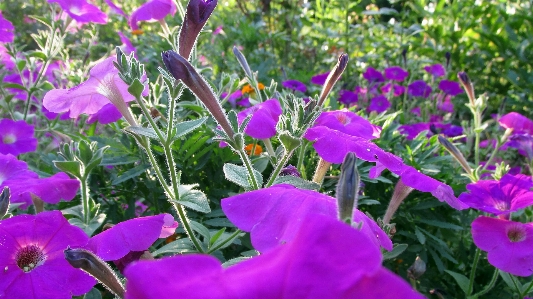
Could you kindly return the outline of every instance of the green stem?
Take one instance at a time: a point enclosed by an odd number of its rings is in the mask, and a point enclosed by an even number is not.
[[[265,188],[272,186],[275,180],[281,171],[292,155],[294,151],[293,149],[292,151],[291,151],[283,156],[280,160],[276,166],[276,167],[272,173],[266,185],[265,184]]]
[[[244,150],[245,149],[239,149],[238,153],[240,157],[248,172],[248,175],[251,181],[253,190],[258,190],[260,187],[258,183],[254,174],[254,170],[251,162],[248,156]]]
[[[271,142],[270,139],[266,138],[268,139],[262,139],[263,142],[265,146],[270,157],[274,158],[275,160],[276,156],[276,155]]]
[[[236,236],[242,232],[241,230],[237,229],[234,233],[230,235],[227,239],[219,244],[215,247],[212,247],[205,253],[210,254],[213,252],[214,252],[220,248],[221,248],[225,245],[231,240],[233,240]]]
[[[479,297],[485,294],[491,290],[494,286],[496,282],[499,275],[499,271],[496,267],[492,278],[488,285],[481,291],[473,295],[472,297]]]
[[[478,248],[476,248],[475,256],[474,259],[471,272],[470,274],[468,291],[466,295],[469,297],[473,290],[473,286],[475,278],[475,275],[477,267],[481,253],[481,250]]]
[[[533,281],[531,281],[529,285],[525,291],[522,296],[526,296],[530,291],[533,286]]]
[[[87,185],[88,179],[88,177],[83,176],[80,180],[81,185],[80,188],[80,193],[82,202],[83,210],[84,222],[87,226],[90,223],[91,217],[89,202],[90,198],[88,184]]]

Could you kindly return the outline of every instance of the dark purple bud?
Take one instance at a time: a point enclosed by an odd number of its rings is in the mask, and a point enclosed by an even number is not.
[[[196,42],[198,36],[217,4],[218,0],[190,0],[188,4],[184,20],[179,33],[179,54],[188,60],[191,52]]]
[[[10,190],[8,187],[4,187],[1,193],[0,194],[0,220],[6,215],[9,207],[10,201]]]
[[[120,298],[124,298],[125,291],[122,284],[108,264],[103,261],[90,251],[81,248],[75,249],[67,248],[64,252],[65,258],[73,267],[81,269],[90,274]]]
[[[287,165],[286,167],[282,169],[279,175],[280,176],[289,176],[301,177],[301,175],[296,167],[292,165]]]
[[[429,128],[432,133],[436,135],[439,134],[439,130],[436,128],[435,124],[431,123]]]
[[[407,50],[405,47],[402,51],[402,55],[401,53],[402,56],[404,67],[408,66],[407,65],[407,60],[406,53],[407,55]]]
[[[472,83],[468,75],[464,72],[459,72],[458,75],[459,80],[461,83],[467,94],[470,101],[472,108],[475,104],[475,99],[474,88]]]
[[[162,59],[167,69],[176,80],[181,80],[196,96],[206,107],[218,123],[230,138],[233,138],[234,133],[230,124],[220,104],[212,90],[203,77],[199,75],[191,64],[183,57],[179,54],[171,50],[162,52]]]
[[[450,52],[446,52],[445,54],[446,62],[446,69],[448,69],[450,62],[451,57],[451,53]]]
[[[357,158],[353,152],[347,153],[341,166],[341,171],[338,184],[337,185],[336,196],[338,204],[339,214],[339,219],[350,224],[351,224],[353,212],[357,207],[357,202],[359,194],[360,180],[360,176],[357,169]]]
[[[338,57],[338,62],[334,68],[329,74],[324,85],[319,98],[318,105],[321,106],[331,91],[333,87],[340,77],[344,71],[347,65],[349,59],[347,54],[343,53]]]

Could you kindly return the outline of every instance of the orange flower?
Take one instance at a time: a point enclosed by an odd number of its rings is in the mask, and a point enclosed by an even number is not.
[[[265,88],[264,84],[263,84],[259,82],[258,84],[258,88],[261,90],[263,90]]]
[[[255,93],[255,91],[253,87],[249,84],[248,84],[244,86],[241,91],[242,93],[246,93],[250,94]],[[258,86],[259,90],[263,90],[265,88],[264,84],[260,83],[258,83]]]
[[[261,146],[259,144],[255,144],[255,148],[254,153],[253,155],[257,156],[261,154],[263,150]],[[250,155],[251,155],[252,148],[254,147],[254,144],[248,144],[249,145],[246,145],[245,150],[249,156]]]
[[[137,30],[132,30],[131,34],[132,33],[134,35],[141,35],[145,32],[141,29],[135,29]]]

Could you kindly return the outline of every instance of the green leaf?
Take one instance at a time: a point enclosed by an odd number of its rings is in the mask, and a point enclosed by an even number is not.
[[[416,237],[417,237],[419,241],[422,245],[425,244],[426,238],[424,234],[420,231],[421,230],[417,228],[419,227],[415,227],[415,231]]]
[[[287,131],[279,134],[278,138],[287,152],[291,152],[297,148],[301,145],[301,141],[300,139],[293,136]]]
[[[179,199],[178,203],[184,206],[197,211],[204,213],[208,213],[211,211],[208,200],[206,196],[202,191],[192,189],[198,185],[197,184],[191,185],[180,185],[178,189],[179,195]]]
[[[408,246],[407,244],[396,244],[390,252],[385,252],[383,255],[383,259],[385,260],[394,258],[398,256],[406,250]]]
[[[128,92],[137,98],[141,98],[143,90],[144,90],[144,85],[136,78],[128,88]]]
[[[54,165],[60,170],[68,173],[79,179],[82,178],[81,163],[77,161],[53,161]]]
[[[294,186],[300,189],[313,190],[318,190],[320,187],[320,185],[316,183],[309,181],[305,180],[301,178],[290,175],[285,175],[287,176],[278,176],[275,180],[273,184],[273,185],[278,184],[289,184]]]
[[[137,177],[144,173],[147,169],[151,167],[151,165],[149,164],[141,164],[128,170],[118,177],[112,180],[111,185],[116,185],[121,183],[132,178]]]
[[[214,234],[211,238],[209,242],[210,246],[214,244],[213,243],[217,241],[223,234],[225,232],[226,228],[225,227],[221,229]]]
[[[202,117],[202,118],[194,120],[182,122],[175,125],[175,132],[176,132],[173,138],[173,140],[174,140],[191,132],[202,125],[209,118],[207,117]]]
[[[160,139],[153,128],[148,128],[140,126],[129,126],[124,129],[125,131],[133,134],[139,136],[144,136],[153,139]]]
[[[226,218],[210,218],[212,219],[205,220],[204,223],[205,224],[210,226],[219,227],[235,227],[235,225],[233,225],[233,223]]]
[[[231,245],[238,238],[243,235],[242,233],[238,234],[228,233],[224,232],[222,236],[219,238],[212,244],[211,248],[214,248],[219,247],[218,250],[223,249]]]
[[[456,281],[465,294],[468,292],[469,284],[469,277],[468,279],[465,275],[448,270],[445,270],[445,272],[451,275]]]
[[[499,274],[511,290],[516,290],[516,286],[520,289],[524,288],[523,287],[521,283],[517,280],[515,278],[516,285],[514,284],[510,274],[506,272],[499,270]]]
[[[26,91],[26,88],[23,86],[19,84],[13,83],[4,83],[3,86],[5,88],[9,88],[21,90]]]
[[[416,221],[419,222],[424,223],[426,224],[437,227],[448,229],[459,230],[463,230],[464,228],[460,226],[453,224],[445,222],[438,221],[436,220],[432,220],[420,219]]]
[[[190,223],[192,229],[197,232],[202,236],[204,237],[204,240],[210,240],[211,235],[210,234],[209,230],[205,226],[200,223],[191,220]]]
[[[46,61],[48,58],[46,54],[40,51],[35,51],[28,54],[29,57],[35,57],[39,58],[44,61]]]
[[[134,163],[138,161],[139,161],[139,157],[135,156],[127,156],[126,157],[124,153],[118,155],[109,157],[109,155],[105,155],[107,156],[101,161],[100,165],[121,165]]]
[[[190,239],[186,238],[182,238],[170,243],[165,245],[153,252],[152,251],[152,255],[155,257],[165,254],[185,253],[190,252],[196,252],[194,245]]]
[[[103,213],[96,216],[92,219],[91,220],[88,225],[84,223],[81,219],[77,218],[73,218],[69,219],[69,223],[78,227],[82,229],[88,236],[92,236],[94,232],[95,231],[101,226],[107,216]]]
[[[248,179],[248,172],[246,167],[233,164],[229,163],[225,163],[223,167],[223,171],[225,175],[226,179],[246,189],[251,189],[250,183]],[[253,171],[257,181],[258,181],[259,185],[262,185],[263,179],[261,173],[254,169]]]
[[[100,292],[97,288],[92,288],[90,291],[83,296],[83,299],[102,299],[102,296]]]

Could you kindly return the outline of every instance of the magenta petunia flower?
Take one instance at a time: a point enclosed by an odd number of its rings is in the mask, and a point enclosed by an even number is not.
[[[513,134],[509,139],[509,141],[505,144],[509,147],[512,147],[517,149],[519,154],[523,155],[525,157],[531,161],[533,160],[533,137],[529,134]]]
[[[106,105],[112,103],[121,113],[131,126],[136,124],[126,103],[134,100],[134,97],[128,91],[128,86],[118,75],[118,70],[114,67],[113,62],[116,61],[116,57],[109,57],[92,68],[90,72],[90,78],[79,85],[69,89],[54,89],[45,94],[43,104],[49,111],[57,113],[70,111],[70,118],[76,118],[83,113],[91,115],[96,113]]]
[[[115,122],[119,120],[122,116],[120,112],[113,104],[110,103],[105,105],[99,110],[94,114],[90,115],[87,120],[87,124],[91,124],[97,121],[102,124],[107,124]]]
[[[398,129],[398,130],[401,134],[405,135],[407,140],[412,140],[419,134],[424,131],[429,131],[430,129],[430,123],[415,123],[413,124],[401,125]]]
[[[530,249],[533,248],[533,223],[523,223],[482,216],[472,222],[472,236],[475,244],[482,250],[488,252],[488,260],[490,264],[501,270],[517,276],[529,276],[533,274],[533,251]]]
[[[405,87],[400,85],[394,84],[392,88],[393,90],[393,96],[397,97],[400,96],[405,93],[406,88]],[[382,86],[381,89],[382,93],[387,94],[390,92],[391,87],[391,83],[387,83],[387,84]]]
[[[338,213],[336,199],[314,191],[298,189],[291,185],[280,184],[268,188],[252,191],[222,199],[221,204],[222,209],[230,221],[235,224],[238,228],[251,234],[252,245],[260,252],[265,252],[273,249],[292,240],[300,227],[305,226],[304,219],[311,214],[325,215],[335,219]],[[376,248],[382,247],[388,250],[392,250],[392,243],[385,232],[372,220],[360,211],[356,210],[354,214],[354,222],[362,222],[361,232],[368,236]]]
[[[373,83],[384,82],[384,78],[382,73],[371,67],[368,67],[366,71],[363,73],[363,77],[370,83]]]
[[[34,126],[27,124],[24,120],[14,121],[10,119],[0,119],[0,154],[7,154],[18,155],[24,153],[36,151],[38,142],[34,135]]]
[[[13,42],[14,38],[14,27],[12,23],[4,18],[1,11],[0,12],[0,42],[8,43]]]
[[[11,202],[16,203],[22,203],[20,209],[25,209],[32,204],[31,194],[36,195],[44,201],[53,204],[57,203],[62,199],[68,201],[74,198],[79,188],[79,182],[75,179],[70,179],[68,175],[64,173],[59,173],[47,178],[39,179],[37,174],[29,170],[27,164],[22,161],[18,161],[13,155],[4,155],[0,154],[0,191],[6,186],[10,188],[11,196]]]
[[[431,131],[432,126],[439,134],[443,134],[447,137],[453,137],[458,136],[463,134],[463,127],[450,124],[444,124],[437,122],[431,122],[427,123],[417,123],[402,125],[397,129],[401,134],[406,135],[406,139],[412,140],[419,134],[424,131],[428,131],[427,137],[434,135]]]
[[[462,193],[458,199],[470,207],[478,210],[496,215],[505,215],[527,207],[533,205],[533,191],[530,191],[533,186],[531,177],[521,174],[514,176],[506,173],[499,181],[491,180],[482,180],[465,186],[469,192]]]
[[[339,96],[338,101],[347,107],[349,107],[358,102],[358,97],[357,93],[347,90],[342,90],[339,92]]]
[[[360,159],[370,162],[375,162],[376,166],[371,170],[370,174],[371,178],[377,178],[383,169],[389,169],[391,172],[400,176],[405,185],[414,188],[423,192],[429,192],[435,197],[441,201],[447,202],[452,207],[459,210],[467,208],[465,204],[457,200],[451,187],[419,172],[411,166],[405,165],[400,158],[383,150],[369,140],[355,136],[351,136],[339,131],[333,130],[324,126],[318,126],[307,130],[304,137],[310,141],[314,141],[313,146],[321,158],[328,162],[332,163],[341,164],[347,152],[353,152]]]
[[[464,92],[459,83],[460,82],[445,80],[441,80],[438,86],[438,88],[444,92],[448,95],[453,96],[455,96]]]
[[[307,91],[307,87],[301,82],[297,80],[287,80],[282,82],[282,86],[289,89],[296,91],[300,91],[300,92],[304,93]]]
[[[426,66],[425,65],[424,70],[430,74],[435,77],[438,77],[445,76],[446,72],[444,67],[440,64],[433,64],[435,65]]]
[[[320,85],[324,85],[326,80],[330,73],[331,72],[328,72],[324,73],[318,74],[312,77],[310,81],[313,84]]]
[[[516,112],[511,112],[501,117],[498,121],[501,126],[507,129],[513,129],[513,133],[525,133],[533,135],[533,121],[526,117]]]
[[[123,10],[112,1],[110,0],[105,0],[105,1],[108,5],[113,13],[127,17]]]
[[[164,19],[168,15],[174,16],[177,10],[177,8],[173,0],[150,0],[142,5],[133,12],[129,20],[129,24],[132,30],[139,30],[137,23],[141,21],[154,22]]]
[[[12,70],[15,66],[14,62],[11,57],[8,53],[8,51],[2,43],[0,43],[0,64],[2,64],[4,65],[4,69],[8,70]]]
[[[74,268],[65,260],[63,251],[69,247],[75,248],[83,246],[88,242],[88,237],[80,228],[70,225],[62,215],[60,211],[49,211],[33,215],[20,215],[0,221],[0,239],[3,243],[0,247],[0,267],[2,271],[0,282],[0,293],[7,298],[52,299],[67,299],[87,293],[96,283],[95,279],[79,269]]]
[[[129,38],[125,36],[122,32],[118,31],[117,34],[118,34],[123,45],[121,46],[121,50],[127,55],[129,55],[133,51],[135,56],[136,49],[131,42]]]
[[[178,256],[152,261],[142,261],[132,265],[126,269],[126,297],[130,299],[145,299],[166,298],[170,294],[178,294],[184,298],[216,298],[220,299],[239,298],[337,298],[341,299],[354,298],[382,299],[403,298],[416,299],[424,297],[412,290],[405,281],[381,266],[381,255],[378,249],[371,245],[369,238],[355,229],[330,217],[318,215],[304,218],[306,225],[302,226],[293,241],[264,254],[241,262],[225,269],[215,257],[207,255],[192,255]]]
[[[371,139],[380,138],[381,127],[372,124],[364,118],[346,109],[342,109],[342,110],[326,112],[322,112],[315,122],[314,127],[321,126],[325,126],[331,129],[339,131],[352,136],[355,136],[370,140]]]
[[[391,66],[393,67],[389,67],[384,70],[386,80],[392,80],[400,82],[405,80],[409,75],[409,72],[398,66]]]
[[[48,0],[49,3],[56,3],[73,19],[79,24],[88,23],[94,23],[107,24],[107,15],[94,5],[89,3],[85,0]]]
[[[408,85],[408,94],[411,96],[422,97],[427,98],[431,92],[432,90],[431,86],[430,86],[425,82],[422,80],[417,80],[412,82],[412,83]]]
[[[125,263],[118,261],[123,258],[131,252],[142,252],[147,249],[159,238],[165,238],[173,234],[178,224],[171,215],[166,213],[153,216],[139,217],[122,222],[92,237],[85,248],[90,250],[100,257],[103,261],[115,261],[125,267]]]
[[[440,102],[437,104],[437,108],[442,111],[452,113],[454,112],[454,105],[451,100],[451,96],[447,95],[444,99],[444,101]]]
[[[276,126],[282,111],[281,107],[277,99],[271,99],[246,109],[238,113],[238,120],[240,124],[248,115],[252,115],[251,119],[248,124],[245,130],[245,133],[254,138],[259,139],[265,139],[273,137],[276,133]]]
[[[372,98],[368,107],[367,106],[367,111],[370,112],[374,111],[378,113],[381,113],[387,110],[391,105],[391,104],[388,100],[384,95],[379,95],[377,96]]]

